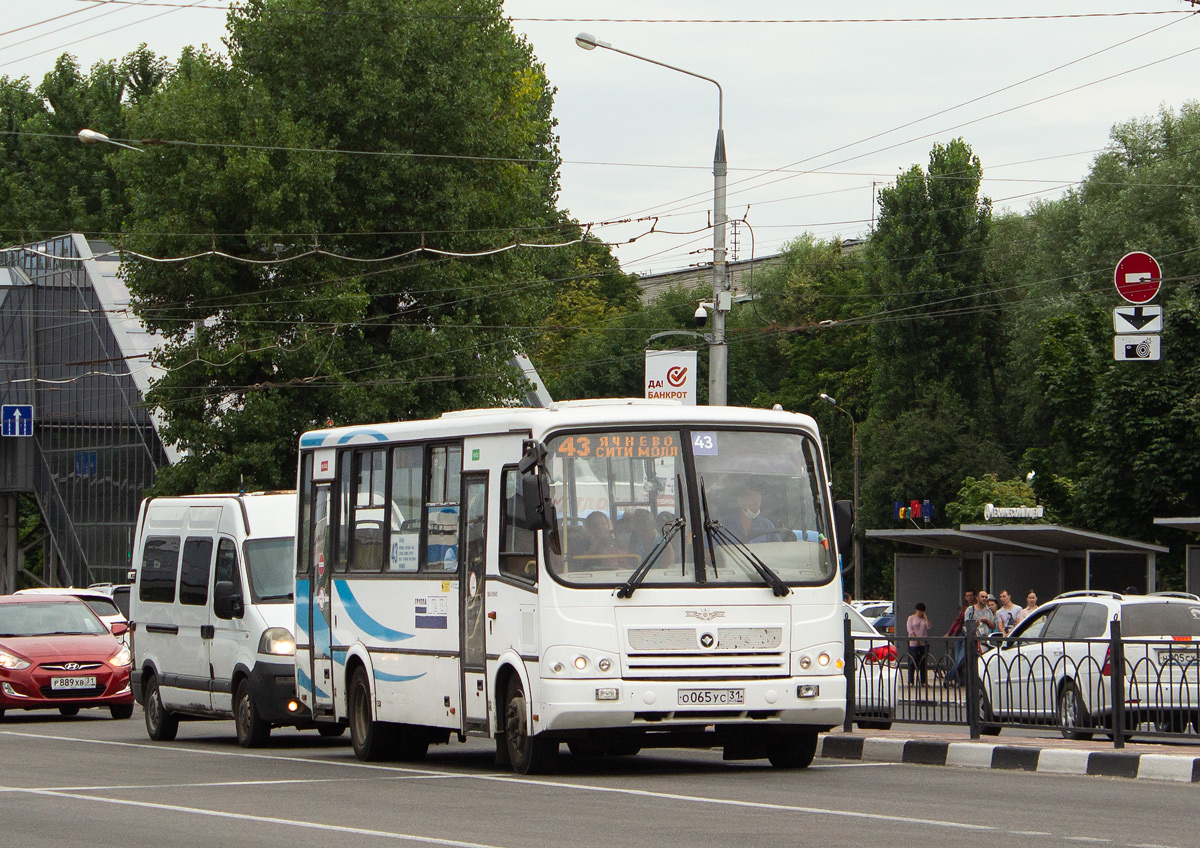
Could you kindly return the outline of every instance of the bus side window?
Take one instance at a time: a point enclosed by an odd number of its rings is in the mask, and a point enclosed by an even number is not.
[[[386,570],[390,572],[417,572],[419,567],[423,481],[424,477],[424,448],[419,445],[396,446],[392,452],[390,500],[389,498],[390,528]]]
[[[421,564],[424,570],[434,572],[452,572],[458,570],[458,532],[459,528],[462,451],[461,445],[436,445],[430,449],[428,493],[425,503],[425,555]]]
[[[521,476],[516,466],[506,466],[503,471],[502,502],[501,506],[500,571],[508,577],[532,583],[537,583],[536,548],[536,532],[518,526],[523,522],[522,486]]]

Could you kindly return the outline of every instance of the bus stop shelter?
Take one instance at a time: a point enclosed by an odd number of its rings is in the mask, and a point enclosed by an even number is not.
[[[1066,591],[1090,589],[1124,592],[1131,586],[1141,593],[1156,591],[1156,557],[1169,549],[1159,545],[1051,524],[974,525],[951,529],[867,530],[866,537],[922,550],[897,552],[894,557],[894,595],[898,633],[917,602],[925,602],[936,636],[945,633],[961,607],[964,590],[986,589],[990,594],[1008,590],[1015,604],[1024,606],[1027,592],[1034,591],[1042,603]]]
[[[1190,543],[1186,545],[1186,566],[1185,570],[1186,584],[1186,591],[1194,593],[1200,591],[1200,544]],[[1187,532],[1200,535],[1200,517],[1161,517],[1154,519],[1154,525]]]

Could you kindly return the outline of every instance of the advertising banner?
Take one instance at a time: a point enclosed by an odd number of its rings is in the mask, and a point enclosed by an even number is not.
[[[697,371],[697,353],[693,350],[646,350],[645,355],[645,398],[650,399],[673,399],[688,405],[697,405],[696,375]]]

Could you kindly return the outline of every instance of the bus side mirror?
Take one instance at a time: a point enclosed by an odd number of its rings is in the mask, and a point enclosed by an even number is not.
[[[214,614],[220,619],[229,620],[243,617],[243,601],[240,590],[230,581],[217,581],[214,588],[213,605]]]
[[[839,554],[846,557],[852,547],[853,531],[855,519],[852,500],[837,500],[834,505],[834,514],[835,536]]]
[[[521,474],[521,492],[525,529],[534,530],[544,530],[550,548],[556,555],[561,553],[560,541],[558,537],[558,521],[550,490],[549,475],[545,462],[546,450],[543,444],[534,440],[525,440],[523,447],[523,456],[518,467]]]

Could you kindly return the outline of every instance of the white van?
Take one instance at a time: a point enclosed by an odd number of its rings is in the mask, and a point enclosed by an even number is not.
[[[150,739],[167,742],[175,737],[180,718],[234,718],[238,741],[244,748],[265,744],[273,726],[303,725],[308,713],[295,699],[293,586],[296,495],[290,492],[151,498],[141,504],[134,546],[130,608],[134,663],[131,683],[137,700],[143,706]],[[340,727],[330,724],[324,732],[342,732]]]

